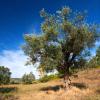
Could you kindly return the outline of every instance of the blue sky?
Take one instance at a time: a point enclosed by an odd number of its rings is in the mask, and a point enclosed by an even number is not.
[[[16,50],[16,53],[20,52],[20,47],[24,42],[23,35],[26,33],[35,33],[33,32],[39,33],[40,31],[40,25],[42,21],[41,17],[40,19],[39,11],[43,8],[49,12],[52,13],[56,12],[56,10],[58,10],[63,6],[68,6],[74,11],[82,11],[87,10],[88,12],[87,16],[88,14],[87,21],[90,23],[94,22],[96,23],[100,23],[100,0],[0,0],[0,55],[2,58],[7,56],[9,61],[10,57],[13,56],[12,53],[10,53],[10,55],[8,58],[7,54],[8,56],[10,51],[14,53]],[[18,76],[15,71],[14,73],[14,77]],[[3,63],[2,64],[3,60],[0,64],[6,65],[7,67],[7,64]],[[20,57],[24,57],[24,59],[26,59],[24,54]],[[8,51],[5,55],[5,50]],[[12,66],[13,67],[14,67],[16,71],[16,67]],[[16,64],[19,63],[18,61]],[[24,70],[23,73],[25,72]]]

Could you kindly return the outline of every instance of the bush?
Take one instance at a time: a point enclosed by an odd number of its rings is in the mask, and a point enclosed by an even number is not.
[[[39,82],[38,80],[35,80],[31,83],[36,84],[40,83]]]
[[[0,84],[9,84],[10,82],[11,73],[9,69],[9,68],[2,66],[0,66]]]
[[[45,82],[59,78],[58,77],[58,75],[48,75],[50,76],[45,75],[45,76],[39,79],[39,82]]]
[[[31,72],[28,74],[24,74],[22,78],[22,82],[25,84],[32,84],[32,83],[35,79],[35,77],[33,73]]]

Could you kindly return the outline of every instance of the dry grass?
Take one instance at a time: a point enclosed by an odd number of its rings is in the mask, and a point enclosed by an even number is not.
[[[4,96],[4,94],[8,94],[12,95],[18,98],[12,98],[14,99],[8,98],[8,100],[100,100],[100,68],[98,69],[93,69],[85,71],[79,72],[78,75],[80,77],[76,78],[71,77],[73,78],[71,78],[72,82],[71,88],[66,91],[65,91],[61,88],[63,81],[60,79],[52,81],[45,83],[41,83],[29,85],[12,85],[4,86],[0,87],[1,88],[11,88],[11,91],[8,91],[8,93],[2,93]],[[59,87],[60,85],[60,89]]]

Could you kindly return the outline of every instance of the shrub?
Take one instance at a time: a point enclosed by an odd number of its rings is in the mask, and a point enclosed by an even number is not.
[[[22,78],[22,82],[25,84],[32,84],[32,83],[35,79],[35,77],[33,73],[31,72],[28,74],[24,74]]]
[[[58,77],[58,75],[47,75],[49,76],[46,75],[38,80],[40,81],[38,82],[45,82],[59,78]]]
[[[10,82],[11,73],[9,69],[9,68],[2,66],[0,66],[0,84],[9,84]]]

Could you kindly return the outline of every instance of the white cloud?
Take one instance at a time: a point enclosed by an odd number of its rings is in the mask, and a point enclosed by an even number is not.
[[[32,71],[36,77],[37,79],[39,76],[39,74],[37,70],[35,69],[37,68],[31,65],[32,66],[25,66],[25,64],[27,60],[27,56],[25,56],[22,50],[4,50],[0,55],[0,66],[5,66],[9,68],[12,73],[12,77],[16,78],[15,77],[17,78],[22,77],[22,76],[24,73],[28,73]],[[38,66],[39,64],[40,63],[36,63],[35,66]]]

